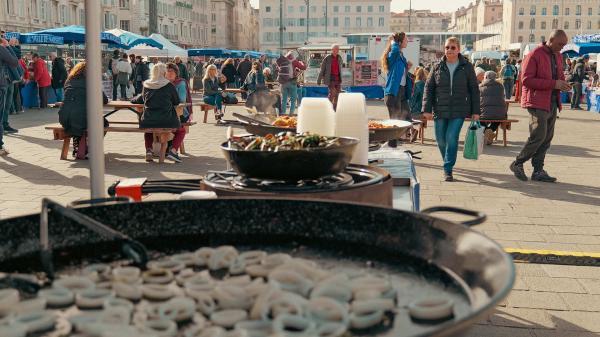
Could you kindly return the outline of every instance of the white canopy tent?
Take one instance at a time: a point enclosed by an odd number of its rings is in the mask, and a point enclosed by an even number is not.
[[[149,37],[152,39],[157,41],[163,45],[163,49],[160,49],[152,47],[139,45],[129,50],[128,52],[136,55],[148,57],[165,57],[172,58],[177,56],[181,57],[184,61],[188,59],[188,55],[186,50],[174,44],[166,38],[160,34],[151,34]]]

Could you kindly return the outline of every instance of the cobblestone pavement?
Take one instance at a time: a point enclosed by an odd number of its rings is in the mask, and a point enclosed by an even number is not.
[[[483,158],[477,161],[465,161],[460,155],[455,171],[456,182],[443,183],[439,152],[432,139],[432,128],[427,129],[425,145],[413,144],[406,146],[413,151],[423,151],[422,158],[417,164],[417,172],[422,184],[421,206],[449,205],[481,210],[489,215],[488,221],[476,228],[508,248],[600,252],[600,137],[600,115],[588,112],[565,110],[557,122],[556,135],[546,160],[546,171],[559,178],[559,183],[551,184],[517,181],[507,168],[528,136],[527,112],[512,104],[509,117],[519,119],[510,132],[508,148],[497,144],[486,148]],[[488,317],[475,326],[468,336],[586,337],[600,335],[600,268],[518,263],[517,283],[509,297]],[[63,203],[89,197],[88,165],[87,161],[59,160],[61,142],[52,140],[52,133],[43,127],[57,123],[57,110],[28,110],[23,114],[10,117],[11,124],[20,130],[18,134],[4,136],[11,155],[0,159],[0,218],[39,212],[41,197],[50,197]],[[209,124],[200,123],[192,128],[184,143],[190,155],[180,164],[145,163],[143,141],[139,134],[107,134],[105,141],[107,186],[121,177],[147,177],[151,179],[185,178],[196,177],[214,169],[223,169],[225,164],[217,146],[225,137],[225,127],[214,126],[214,120],[209,117]],[[374,117],[385,117],[385,106],[380,102],[369,102],[369,112]],[[109,118],[113,120],[136,120],[131,112],[121,111]],[[168,195],[158,195],[151,198],[173,198]]]

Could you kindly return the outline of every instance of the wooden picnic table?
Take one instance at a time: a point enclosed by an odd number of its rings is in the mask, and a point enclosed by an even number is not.
[[[140,104],[132,103],[129,101],[111,101],[105,105],[114,109],[103,116],[107,117],[111,115],[120,110],[125,109],[129,110],[135,113],[139,116],[143,113],[144,104]],[[180,115],[183,113],[183,108],[187,106],[193,105],[189,103],[180,103],[176,108],[177,114]]]

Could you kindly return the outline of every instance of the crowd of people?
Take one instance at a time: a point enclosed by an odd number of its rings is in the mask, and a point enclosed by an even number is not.
[[[409,71],[412,65],[404,56],[402,50],[406,47],[407,39],[403,32],[391,35],[381,59],[382,69],[386,73],[385,100],[390,118],[408,120],[433,119],[436,139],[443,163],[444,181],[453,181],[453,170],[456,163],[460,132],[466,118],[481,122],[484,130],[486,144],[492,144],[500,122],[487,122],[507,119],[508,101],[514,96],[530,114],[530,137],[510,168],[517,178],[524,181],[528,180],[523,167],[524,162],[532,160],[533,172],[530,179],[545,182],[555,182],[556,178],[549,175],[544,169],[545,155],[552,141],[557,114],[561,107],[561,92],[574,91],[571,106],[578,110],[582,82],[587,79],[586,61],[585,57],[574,62],[564,61],[560,52],[569,40],[563,30],[555,30],[549,40],[535,49],[523,60],[507,59],[502,66],[493,64],[489,59],[482,59],[473,64],[462,54],[459,40],[453,36],[447,39],[444,46],[444,56],[436,63],[424,68],[421,64],[412,75]],[[563,64],[568,64],[571,68],[563,68]]]

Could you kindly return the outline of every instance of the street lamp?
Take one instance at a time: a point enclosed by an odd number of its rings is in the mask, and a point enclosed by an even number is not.
[[[284,29],[283,22],[283,0],[280,0],[280,25],[279,30],[280,34],[279,38],[280,46],[280,52],[283,53],[283,33]]]

